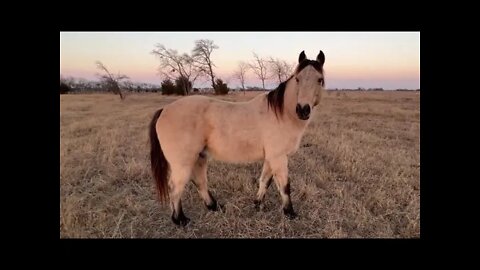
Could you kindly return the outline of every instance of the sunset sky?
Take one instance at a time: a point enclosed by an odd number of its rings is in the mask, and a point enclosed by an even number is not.
[[[194,41],[200,39],[211,39],[220,48],[212,52],[212,61],[216,64],[215,75],[227,81],[230,87],[239,87],[239,82],[231,76],[240,61],[249,61],[253,60],[252,51],[263,57],[273,57],[283,59],[290,63],[297,63],[300,52],[304,49],[308,59],[315,59],[320,49],[325,53],[326,88],[374,88],[395,89],[399,88],[416,89],[420,88],[420,32],[414,32],[60,32],[60,75],[95,80],[97,71],[94,62],[99,59],[114,73],[120,72],[129,76],[133,82],[143,82],[160,84],[162,79],[158,74],[159,60],[150,52],[155,48],[155,44],[160,43],[181,53],[190,53],[194,46]],[[261,86],[261,82],[250,71],[247,75],[247,86]],[[201,80],[196,82],[196,87],[208,87],[208,80]],[[267,88],[274,88],[278,83],[273,79],[268,81]]]

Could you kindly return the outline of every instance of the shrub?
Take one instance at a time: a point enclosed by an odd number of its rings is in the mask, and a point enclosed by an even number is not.
[[[224,83],[221,79],[217,78],[215,84],[215,94],[218,95],[223,95],[228,94],[229,90],[229,89],[226,83]]]
[[[60,94],[65,94],[71,91],[71,88],[66,84],[61,82],[60,85]]]
[[[176,90],[176,88],[172,81],[168,79],[167,79],[163,81],[162,80],[161,87],[161,91],[163,95],[168,95],[175,94]]]

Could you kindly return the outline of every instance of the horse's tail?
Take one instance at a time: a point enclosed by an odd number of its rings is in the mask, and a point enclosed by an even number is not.
[[[157,134],[156,129],[156,125],[157,121],[161,114],[163,109],[159,109],[161,110],[156,111],[150,124],[150,130],[149,134],[150,136],[151,152],[150,150],[151,166],[152,172],[155,180],[159,198],[161,202],[166,201],[168,194],[168,174],[169,166],[168,162],[165,157],[160,144]]]

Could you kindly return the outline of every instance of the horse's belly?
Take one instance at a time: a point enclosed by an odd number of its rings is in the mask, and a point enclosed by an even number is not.
[[[207,150],[214,159],[227,162],[238,163],[250,162],[264,159],[264,153],[263,148],[259,142],[255,141],[240,140],[238,141],[230,141],[222,143],[217,143],[213,142],[207,145]]]

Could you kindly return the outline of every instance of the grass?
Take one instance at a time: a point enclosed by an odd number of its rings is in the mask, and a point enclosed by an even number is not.
[[[169,206],[160,204],[157,200],[149,164],[148,124],[155,110],[179,98],[152,94],[130,94],[121,102],[118,96],[108,94],[60,95],[60,238],[320,238],[418,238],[420,234],[420,115],[418,92],[385,92],[326,92],[303,138],[299,151],[289,158],[289,176],[291,180],[292,202],[300,218],[291,221],[284,218],[280,209],[281,198],[274,184],[266,193],[265,208],[259,212],[255,211],[253,202],[258,187],[257,180],[261,171],[261,162],[239,165],[210,161],[208,170],[209,186],[213,194],[225,207],[224,212],[208,212],[192,183],[188,184],[183,197],[184,211],[191,221],[186,228],[178,228],[171,222]],[[229,100],[248,100],[258,93],[230,94],[221,98]]]

